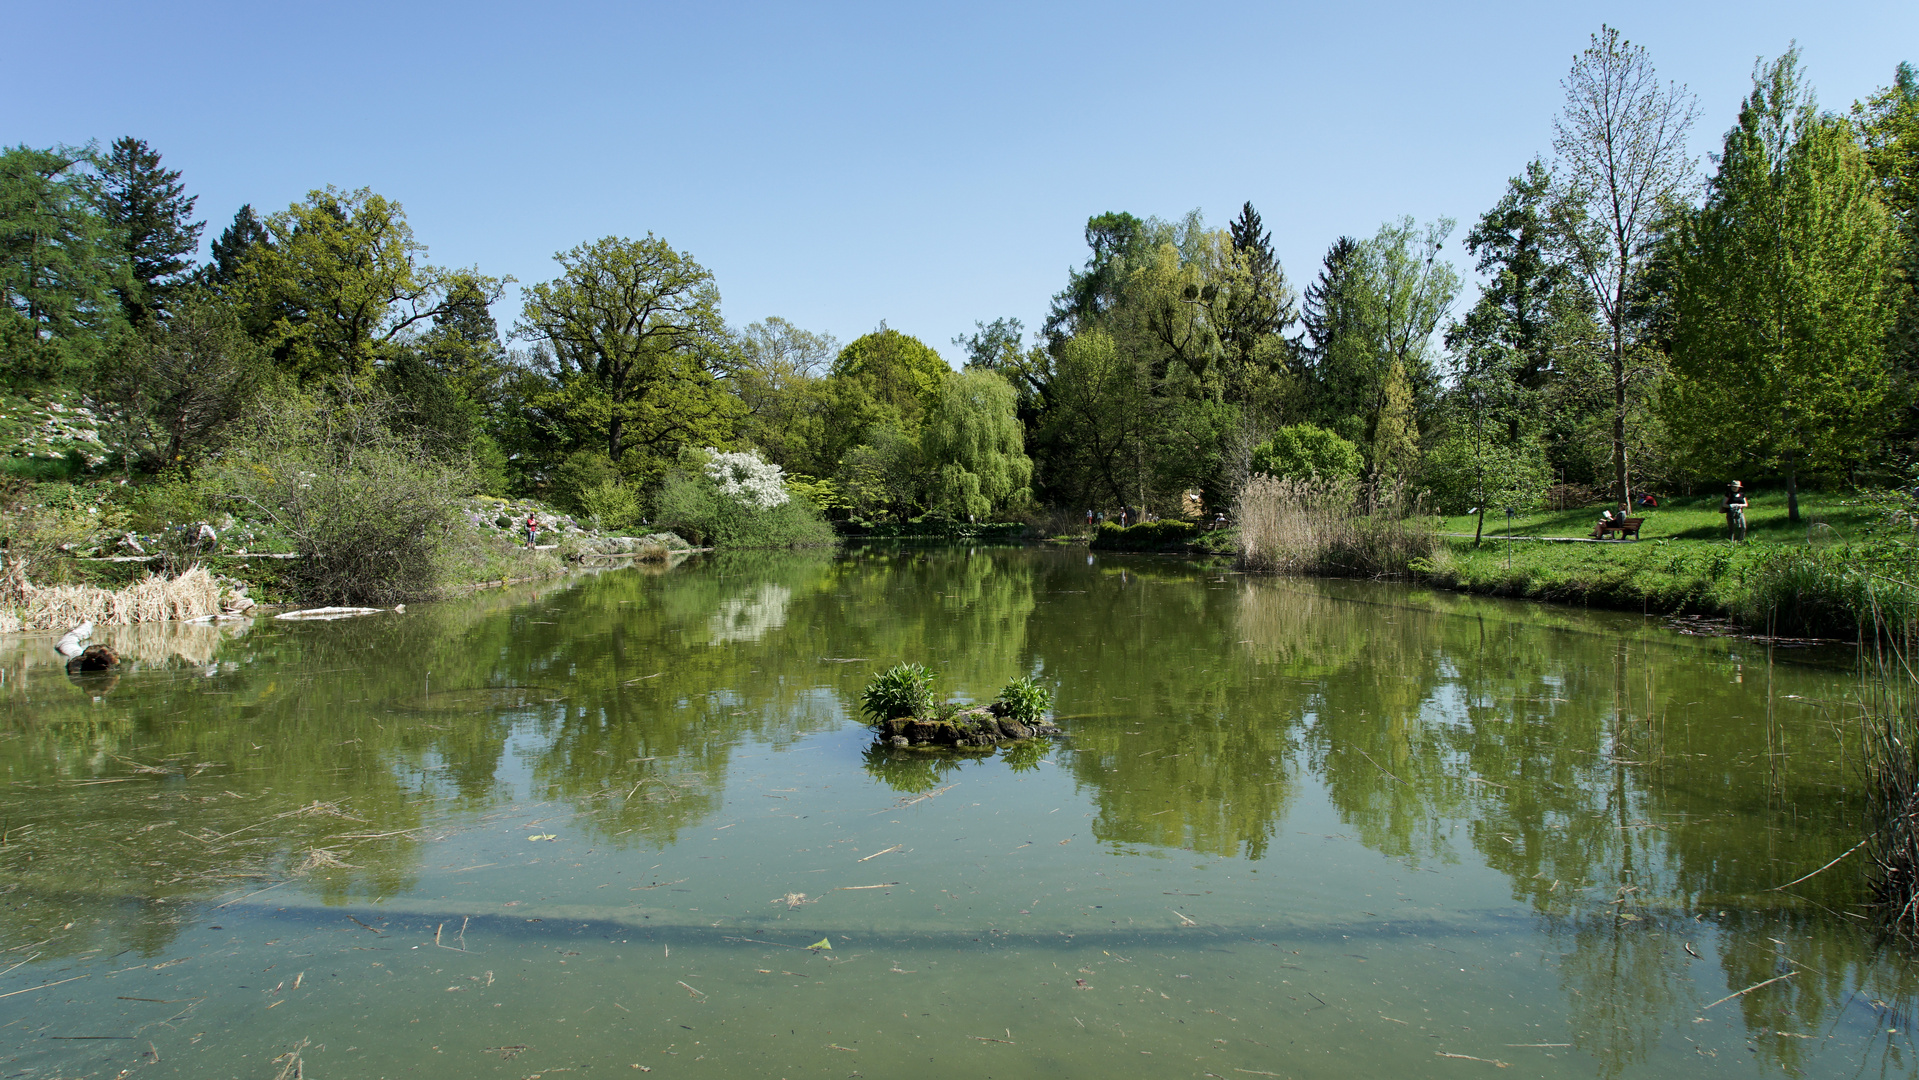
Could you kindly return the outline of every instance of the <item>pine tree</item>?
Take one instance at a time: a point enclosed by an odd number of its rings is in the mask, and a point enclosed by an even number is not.
[[[214,286],[223,288],[230,286],[237,280],[240,266],[258,245],[270,245],[270,235],[249,204],[243,204],[229,225],[211,245],[211,261],[205,269],[205,275]]]
[[[204,222],[191,221],[197,197],[186,195],[178,171],[162,168],[161,155],[141,140],[128,136],[115,140],[106,156],[98,161],[103,214],[124,256],[125,279],[118,290],[128,322],[139,328],[164,313],[170,293],[185,282]]]
[[[1245,366],[1252,363],[1261,340],[1277,337],[1298,317],[1293,298],[1271,244],[1271,238],[1249,200],[1229,227],[1232,248],[1238,265],[1228,288],[1219,331],[1230,357]]]

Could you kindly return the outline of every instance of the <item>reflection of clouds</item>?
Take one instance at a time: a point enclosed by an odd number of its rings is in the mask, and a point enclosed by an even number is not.
[[[783,627],[792,593],[788,587],[766,582],[749,596],[731,598],[723,601],[709,621],[709,643],[757,642],[769,631]]]

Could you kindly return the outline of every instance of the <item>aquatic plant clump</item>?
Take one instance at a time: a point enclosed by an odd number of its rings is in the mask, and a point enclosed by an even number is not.
[[[934,705],[933,685],[937,676],[920,664],[901,663],[885,671],[869,683],[862,695],[862,711],[878,722],[928,713]]]
[[[1038,723],[1051,708],[1053,701],[1052,692],[1029,677],[1014,680],[1002,689],[996,702],[1004,706],[1006,715],[1015,721],[1029,725]]]
[[[967,707],[954,702],[939,702],[932,688],[937,676],[920,664],[901,663],[878,675],[862,693],[862,711],[871,718],[881,741],[898,748],[916,747],[991,748],[1001,742],[1060,734],[1058,728],[1041,720],[1051,705],[1051,693],[1030,678],[1011,682],[992,705]]]

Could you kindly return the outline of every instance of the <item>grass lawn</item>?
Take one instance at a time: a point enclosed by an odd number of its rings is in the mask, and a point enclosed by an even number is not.
[[[1802,491],[1800,499],[1801,523],[1789,524],[1784,491],[1765,491],[1751,494],[1747,511],[1748,542],[1805,544],[1810,527],[1818,522],[1829,526],[1836,535],[1831,539],[1842,541],[1863,533],[1871,514],[1840,495]],[[1640,539],[1726,541],[1725,519],[1719,510],[1721,494],[1704,495],[1661,499],[1661,507],[1636,510],[1633,516],[1644,516]],[[1516,536],[1561,537],[1589,537],[1605,503],[1587,508],[1515,515],[1510,533]],[[1442,533],[1473,535],[1476,518],[1462,515],[1441,519]],[[1488,512],[1485,523],[1486,536],[1507,535],[1505,514]]]

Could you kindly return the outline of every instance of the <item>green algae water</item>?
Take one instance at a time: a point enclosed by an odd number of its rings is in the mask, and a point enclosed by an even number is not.
[[[658,573],[625,570],[340,622],[124,628],[102,634],[129,662],[107,677],[67,677],[45,636],[0,641],[0,1077],[15,1077],[955,1077],[1480,1077],[1911,1075],[1913,964],[1861,918],[1860,856],[1798,883],[1862,837],[1849,656],[1779,655],[1746,640],[1683,637],[1651,619],[1454,597],[1395,586],[1244,577],[1181,563],[1016,549],[719,556]],[[983,702],[1021,674],[1050,684],[1067,738],[954,757],[877,749],[856,714],[859,689],[901,659],[934,664],[954,698]]]

